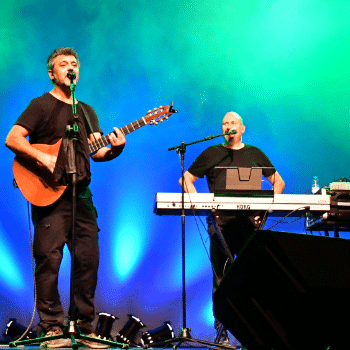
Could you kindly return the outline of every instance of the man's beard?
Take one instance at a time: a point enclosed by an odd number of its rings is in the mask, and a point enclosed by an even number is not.
[[[231,136],[233,137],[225,138],[225,144],[228,145],[232,145],[235,141],[235,136]]]

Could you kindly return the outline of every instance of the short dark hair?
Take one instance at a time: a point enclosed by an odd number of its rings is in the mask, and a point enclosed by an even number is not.
[[[50,55],[47,60],[47,68],[48,70],[52,70],[54,61],[55,58],[60,55],[73,56],[75,57],[79,68],[80,64],[77,52],[72,48],[68,47],[63,47],[65,48],[59,48],[54,50]]]

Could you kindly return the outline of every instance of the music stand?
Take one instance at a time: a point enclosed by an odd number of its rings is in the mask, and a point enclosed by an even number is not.
[[[271,189],[263,189],[262,184],[263,179],[262,178],[264,173],[271,171],[275,171],[275,167],[247,167],[217,166],[215,169],[217,175],[217,179],[214,190],[215,196],[237,196],[241,197],[246,196],[252,197],[263,196],[273,196],[275,192]]]

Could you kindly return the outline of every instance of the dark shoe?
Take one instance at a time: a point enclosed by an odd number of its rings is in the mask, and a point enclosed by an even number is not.
[[[92,349],[104,349],[109,348],[109,345],[107,344],[102,343],[98,342],[95,342],[91,340],[83,339],[80,338],[76,339],[76,341],[81,344]],[[92,334],[88,334],[87,336],[99,339],[95,333],[90,333]]]
[[[220,345],[228,346],[232,347],[231,346],[227,330],[222,325],[217,329],[217,333],[215,341],[218,345],[218,346],[216,347],[220,349]],[[222,349],[224,349],[223,347]]]
[[[59,338],[61,339],[57,339],[49,340],[45,341],[40,344],[40,348],[67,348],[71,347],[71,343],[70,339],[64,338]],[[56,330],[51,330],[46,333],[45,337],[55,336],[60,335],[64,334],[63,333],[61,329],[54,329]]]

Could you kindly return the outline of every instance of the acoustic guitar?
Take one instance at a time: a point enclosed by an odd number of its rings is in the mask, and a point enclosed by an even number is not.
[[[52,204],[60,198],[68,186],[61,185],[58,181],[54,180],[51,172],[47,169],[39,166],[36,162],[17,155],[14,159],[13,164],[13,173],[16,184],[25,198],[31,203],[37,206],[46,206]],[[145,116],[121,128],[120,131],[126,135],[148,124],[155,125],[166,119],[172,114],[178,112],[170,106],[163,106],[154,109],[146,113]],[[109,137],[113,132],[103,136],[95,141],[89,143],[90,156],[94,154],[100,149],[110,144]],[[63,139],[52,145],[38,144],[32,144],[33,147],[41,151],[57,157]]]

